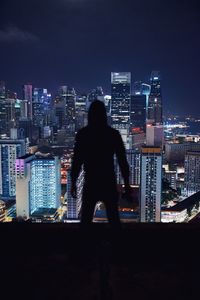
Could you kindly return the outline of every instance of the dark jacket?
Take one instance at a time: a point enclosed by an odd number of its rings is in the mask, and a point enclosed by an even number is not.
[[[89,190],[107,192],[112,189],[116,189],[116,178],[114,168],[114,155],[116,155],[121,171],[125,184],[129,185],[128,184],[129,180],[129,166],[127,162],[126,156],[125,149],[120,133],[116,130],[107,125],[98,127],[87,126],[83,128],[77,133],[75,142],[71,173],[72,184],[76,185],[75,184],[82,166],[83,165],[85,173],[85,185]]]

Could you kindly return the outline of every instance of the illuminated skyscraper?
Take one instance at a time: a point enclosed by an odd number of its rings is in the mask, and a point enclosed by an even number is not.
[[[112,72],[111,75],[111,123],[112,127],[120,131],[124,144],[126,149],[129,149],[130,145],[129,137],[130,125],[130,111],[131,89],[131,73],[129,72],[119,72],[121,73]]]
[[[60,159],[57,157],[36,157],[30,164],[30,204],[29,202],[30,215],[36,215],[34,216],[40,215],[44,212],[46,213],[48,209],[57,209],[60,205],[61,189],[60,166]]]
[[[28,154],[21,157],[16,160],[16,203],[17,217],[21,217],[25,219],[41,217],[45,217],[52,213],[52,211],[56,212],[57,209],[60,205],[61,190],[60,171],[60,160],[56,157],[38,157],[34,155]]]
[[[71,192],[71,180],[70,171],[68,171],[67,182],[67,219],[71,220],[75,220],[79,219],[80,209],[81,211],[82,198],[82,194],[84,179],[84,173],[83,169],[82,169],[78,178],[77,183],[77,197],[76,199],[72,197]]]
[[[86,106],[87,110],[88,110],[92,102],[96,100],[99,100],[104,102],[104,95],[103,90],[101,86],[99,86],[95,89],[94,89],[88,94],[87,99]]]
[[[4,222],[6,217],[6,207],[5,203],[1,200],[0,201],[0,222]]]
[[[140,185],[140,152],[136,150],[130,149],[128,150],[126,150],[126,155],[130,170],[130,179],[129,183],[132,185]],[[124,181],[116,158],[115,156],[114,162],[117,184],[124,184]]]
[[[76,106],[75,108],[76,103],[76,99],[77,97],[74,88],[70,88],[67,86],[60,86],[59,91],[58,89],[58,94],[54,102],[54,106],[55,114],[57,121],[56,121],[58,130],[62,130],[61,129],[65,131],[67,137],[66,142],[68,147],[73,147],[75,134],[75,122]]]
[[[39,88],[34,88],[33,97],[33,125],[37,127],[42,127],[45,125],[47,125],[47,120],[50,107],[50,102],[51,96],[52,95],[48,94],[47,89]]]
[[[138,128],[138,130],[145,132],[146,130],[146,96],[144,95],[131,95],[130,114],[130,124],[131,130],[134,129]]]
[[[185,174],[184,187],[185,185],[184,191],[186,196],[190,196],[195,193],[199,191],[200,191],[200,151],[188,151],[185,156]]]
[[[162,109],[163,111],[162,104],[161,85],[160,76],[160,72],[158,71],[152,71],[150,79],[151,90],[148,101],[148,108],[147,115],[148,123],[152,124],[159,123],[157,124],[162,124],[163,120],[162,119],[162,113],[163,115]]]
[[[141,172],[140,195],[140,218],[141,222],[160,222],[161,218],[161,192],[162,170],[162,152],[161,148],[157,147],[151,147],[145,146],[147,147],[142,147],[141,156]]]
[[[27,85],[23,85],[23,100],[26,100],[27,102],[27,115],[30,120],[32,120],[33,114],[32,100],[33,98],[33,89],[31,84],[25,84]]]
[[[75,121],[75,126],[76,132],[80,129],[86,125],[87,116],[86,109],[86,100],[87,96],[85,95],[81,95],[83,96],[79,96],[76,98],[76,102],[75,106],[76,110],[75,109],[76,114]]]
[[[123,129],[128,129],[129,131],[130,121],[130,111],[131,89],[131,73],[129,72],[119,72],[121,73],[112,72],[111,75],[111,110],[112,126],[118,130]]]
[[[35,156],[31,154],[27,154],[25,155],[20,157],[16,159],[16,165],[15,163],[16,169],[16,209],[17,217],[21,217],[25,219],[29,219],[30,215],[30,189],[29,191],[30,184],[31,168],[30,166],[31,162],[35,157]]]
[[[4,134],[5,132],[6,113],[6,104],[5,97],[6,99],[5,83],[4,81],[0,81],[0,134]]]
[[[15,164],[16,158],[25,154],[26,152],[26,142],[25,140],[9,139],[0,139],[0,199],[6,200],[15,199],[16,189]]]

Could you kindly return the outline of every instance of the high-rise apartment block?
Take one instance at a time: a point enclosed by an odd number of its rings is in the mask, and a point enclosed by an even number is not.
[[[4,81],[0,81],[0,134],[5,133],[6,114],[6,96],[5,83]]]
[[[31,171],[30,182],[30,215],[41,213],[45,209],[49,209],[51,208],[56,209],[60,206],[61,188],[61,184],[60,159],[57,157],[38,157],[31,162],[30,171]]]
[[[53,157],[49,156],[45,157],[32,155],[26,155],[21,157],[16,160],[16,175],[17,179],[16,190],[16,200],[17,216],[25,218],[35,218],[43,216],[44,217],[49,215],[47,214],[52,214],[52,210],[56,211],[60,205],[61,190],[60,165],[60,159],[57,157]]]
[[[185,189],[184,187],[184,192],[186,196],[189,196],[199,191],[200,191],[200,151],[188,151],[185,156],[185,174],[184,183]]]
[[[16,158],[25,154],[26,153],[27,145],[25,140],[9,139],[0,139],[0,199],[6,200],[15,199],[16,187],[16,181],[15,164]]]
[[[140,196],[140,218],[141,222],[160,222],[161,216],[161,191],[162,169],[162,151],[160,147],[151,147],[145,146],[147,147],[142,147],[141,154],[141,173]]]
[[[30,215],[30,188],[29,190],[30,184],[30,178],[31,174],[30,170],[30,165],[31,161],[35,158],[35,155],[31,154],[27,154],[25,155],[20,157],[16,159],[16,165],[15,163],[16,171],[16,209],[17,217],[21,217],[24,219],[29,219]]]
[[[5,221],[6,215],[6,206],[4,201],[0,200],[0,223]]]
[[[81,207],[82,201],[82,193],[84,181],[84,173],[83,169],[82,169],[76,183],[77,187],[77,197],[75,198],[72,197],[71,192],[71,181],[70,170],[68,170],[67,181],[67,219],[70,220],[78,220],[80,216]]]

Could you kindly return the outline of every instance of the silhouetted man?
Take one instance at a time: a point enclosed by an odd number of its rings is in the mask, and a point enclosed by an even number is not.
[[[74,149],[74,153],[71,172],[72,186],[71,192],[73,197],[76,197],[76,181],[79,175],[82,165],[83,165],[85,173],[85,178],[82,197],[81,222],[84,225],[92,223],[95,205],[99,201],[103,202],[105,205],[109,222],[114,226],[120,224],[118,209],[118,197],[115,172],[114,171],[114,155],[116,154],[122,175],[124,179],[125,191],[128,195],[130,191],[129,180],[129,166],[126,157],[125,148],[120,133],[116,130],[107,125],[107,119],[106,110],[103,102],[96,100],[91,105],[88,114],[88,126],[84,127],[77,134]]]

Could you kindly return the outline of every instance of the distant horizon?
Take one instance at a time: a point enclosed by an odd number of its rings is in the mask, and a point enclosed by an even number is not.
[[[87,88],[76,87],[74,84],[67,84],[67,82],[61,81],[61,83],[49,88],[50,84],[34,84],[34,82],[29,80],[22,84],[17,86],[14,84],[10,84],[6,83],[10,81],[7,81],[1,78],[0,82],[1,81],[5,82],[6,91],[7,90],[18,93],[17,94],[17,98],[19,99],[23,99],[22,96],[22,91],[23,85],[29,84],[33,86],[33,88],[46,88],[50,94],[54,97],[55,97],[57,93],[60,86],[64,86],[73,87],[78,95],[86,95],[98,86],[101,86],[105,95],[111,95],[111,81],[110,84],[110,89],[108,88],[109,84],[105,85],[107,86],[106,90],[102,84],[97,84],[96,86],[92,86],[87,89]],[[168,107],[166,107],[165,99],[163,95],[164,94],[165,96],[165,90],[163,94],[163,87],[162,72],[161,75],[161,87],[163,104],[163,108],[164,116],[167,115],[171,114],[174,116],[184,117],[191,116],[196,118],[200,117],[200,113],[191,111],[189,112],[177,111],[170,111]],[[150,84],[150,81],[146,80],[138,79],[134,77],[134,80],[133,78],[131,70],[131,92],[133,89],[134,82],[140,81],[147,84]],[[117,72],[126,72],[121,70]],[[108,74],[110,74],[114,71],[112,71]],[[150,80],[150,74],[149,76],[149,80]]]

